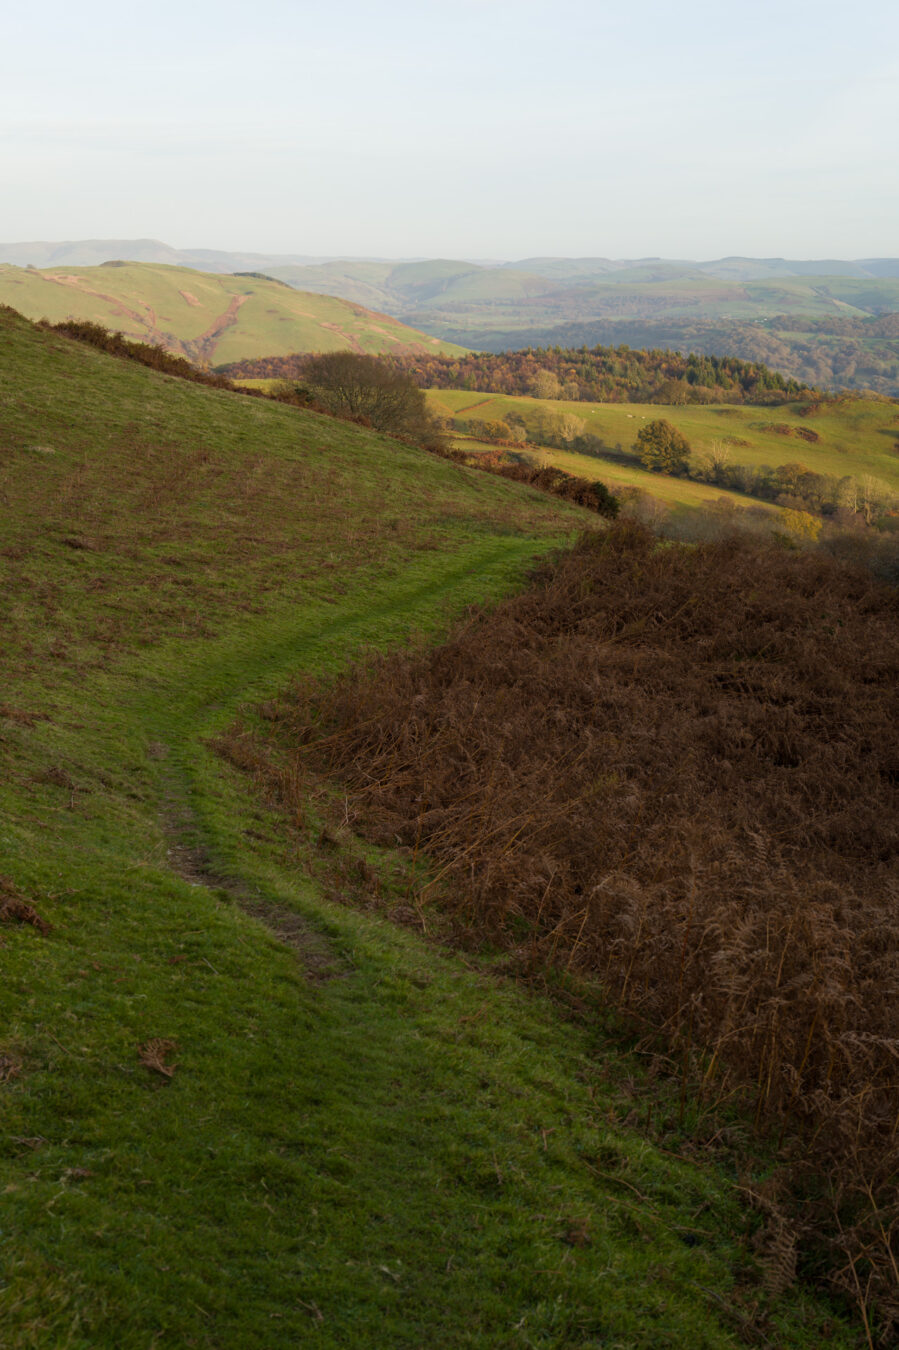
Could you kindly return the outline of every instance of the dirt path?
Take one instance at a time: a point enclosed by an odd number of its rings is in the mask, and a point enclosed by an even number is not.
[[[218,342],[225,331],[236,323],[239,310],[251,296],[245,293],[233,296],[226,309],[221,315],[217,316],[203,334],[184,345],[190,349],[194,359],[211,363]]]
[[[327,939],[304,920],[300,914],[268,898],[260,891],[218,872],[201,840],[198,818],[184,797],[175,767],[166,775],[163,799],[162,823],[167,842],[166,859],[171,870],[188,884],[225,892],[243,912],[262,923],[276,937],[295,952],[307,977],[318,984],[350,972],[348,965],[333,949]],[[153,748],[154,758],[168,757],[168,747],[156,742]]]
[[[151,307],[145,306],[146,314],[128,307],[121,298],[101,291],[86,284],[82,278],[68,274],[41,273],[43,279],[104,301],[112,306],[114,315],[131,319],[144,333],[137,335],[143,339],[161,346],[180,355],[185,355],[184,344],[171,334],[162,332],[158,327],[156,313]]]
[[[353,335],[346,333],[337,323],[326,322],[322,321],[321,327],[340,336],[350,344],[351,350],[359,354],[365,354],[364,349],[357,339]]]
[[[167,350],[192,360],[211,363],[217,343],[225,331],[236,323],[240,307],[251,297],[248,293],[233,296],[226,310],[214,319],[207,329],[197,339],[182,339],[159,328],[155,310],[149,305],[144,306],[144,313],[130,307],[119,297],[105,293],[85,283],[82,278],[69,274],[40,273],[45,280],[102,300],[112,307],[114,315],[130,319],[142,331],[138,336],[142,339],[163,347]],[[199,305],[199,301],[189,293],[179,292],[190,304]]]
[[[455,410],[457,415],[470,412],[474,410],[485,406],[495,400],[496,395],[492,395],[474,403],[459,408]]]
[[[533,543],[503,539],[434,565],[434,570],[406,585],[398,583],[374,602],[368,590],[342,613],[309,616],[297,626],[280,618],[218,651],[197,653],[196,663],[180,670],[169,701],[160,706],[155,693],[139,694],[131,710],[143,729],[148,758],[159,763],[155,773],[157,814],[166,847],[166,865],[187,884],[225,893],[233,903],[293,950],[308,979],[319,982],[352,973],[353,964],[336,951],[315,925],[309,923],[276,885],[270,885],[264,844],[254,850],[250,830],[231,837],[229,827],[222,828],[203,767],[215,736],[231,723],[239,708],[284,687],[297,671],[317,667],[325,650],[352,651],[377,640],[385,622],[402,613],[410,625],[448,603],[461,604],[460,591],[470,598],[472,575],[486,577],[502,562],[504,573],[512,557],[522,570],[533,558]],[[246,853],[246,867],[220,862]],[[279,825],[273,824],[272,842],[279,839]],[[201,805],[206,800],[212,808],[208,817]]]

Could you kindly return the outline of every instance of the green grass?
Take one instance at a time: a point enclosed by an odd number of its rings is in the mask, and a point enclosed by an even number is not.
[[[664,416],[686,436],[696,457],[730,437],[749,443],[729,446],[730,463],[748,465],[802,463],[811,471],[838,476],[870,474],[899,488],[899,405],[885,400],[854,400],[801,417],[795,404],[781,407],[725,407],[693,405],[674,407],[651,404],[600,404],[487,395],[455,390],[430,390],[428,396],[437,409],[454,416],[491,420],[503,418],[514,410],[526,418],[538,407],[573,413],[585,422],[586,430],[603,438],[608,445],[630,451],[642,422]],[[772,423],[814,430],[822,439],[815,445],[765,428]]]
[[[0,1054],[20,1070],[0,1086],[0,1300],[4,1345],[57,1350],[282,1347],[737,1347],[750,1327],[779,1346],[857,1345],[856,1332],[803,1288],[768,1299],[742,1238],[753,1222],[724,1160],[674,1157],[684,1138],[675,1113],[657,1142],[640,1132],[626,1084],[643,1072],[595,1016],[573,1021],[523,989],[331,895],[304,864],[315,848],[314,821],[290,825],[211,746],[244,704],[274,697],[296,671],[336,670],[360,648],[443,632],[451,612],[517,585],[528,560],[594,519],[575,509],[332,420],[179,382],[50,335],[0,312],[0,559],[4,572],[0,674],[0,869],[55,927],[47,938],[25,925],[0,927]],[[141,1064],[137,1048],[153,1037],[175,1041],[171,1080]],[[259,908],[304,921],[292,946],[247,911]]]
[[[216,275],[162,264],[125,263],[95,267],[28,270],[0,264],[0,301],[33,319],[46,318],[55,322],[71,317],[93,321],[138,339],[158,342],[183,355],[213,364],[298,351],[358,350],[369,353],[413,351],[456,353],[462,349],[411,329],[397,320],[334,297],[296,291],[283,284],[247,276]]]
[[[554,466],[572,475],[592,481],[600,480],[612,490],[635,488],[642,490],[673,511],[679,512],[711,507],[724,500],[743,508],[760,505],[757,500],[741,494],[667,475],[650,473],[637,465],[633,468],[594,457],[548,447],[537,447],[526,451],[529,458],[543,465]],[[454,448],[473,453],[496,452],[497,446],[465,435],[453,438]],[[777,514],[781,508],[765,504],[772,513]]]

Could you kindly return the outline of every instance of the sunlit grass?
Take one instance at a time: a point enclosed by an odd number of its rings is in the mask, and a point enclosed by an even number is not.
[[[335,670],[367,644],[386,646],[445,631],[451,613],[519,585],[531,558],[597,522],[583,512],[339,422],[162,377],[0,315],[2,643],[0,647],[0,872],[54,929],[46,938],[26,923],[0,927],[0,1051],[10,1066],[0,1089],[2,1335],[15,1347],[133,1350],[159,1345],[223,1347],[342,1346],[735,1346],[760,1317],[784,1347],[820,1345],[831,1310],[801,1290],[767,1304],[743,1236],[754,1222],[725,1166],[670,1157],[683,1135],[675,1118],[661,1150],[629,1119],[628,1077],[641,1071],[593,1017],[569,1021],[534,995],[348,904],[309,874],[310,822],[288,821],[215,753],[213,742],[244,704],[274,698],[296,672]],[[292,946],[282,942],[258,915],[300,915]],[[141,1046],[168,1040],[171,1077],[142,1061]],[[831,1320],[830,1343],[852,1345],[853,1335]]]

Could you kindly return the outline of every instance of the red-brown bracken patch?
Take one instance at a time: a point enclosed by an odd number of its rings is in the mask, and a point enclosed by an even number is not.
[[[761,1129],[788,1143],[829,1203],[820,1210],[817,1240],[834,1241],[834,1279],[855,1296],[859,1260],[883,1327],[899,1322],[896,1247],[899,1236],[899,888],[896,863],[899,852],[899,596],[866,574],[823,557],[738,539],[663,548],[640,526],[628,522],[591,535],[538,575],[532,588],[490,612],[477,612],[438,650],[373,658],[332,684],[302,683],[284,727],[295,748],[293,765],[278,775],[279,794],[295,812],[315,773],[340,780],[343,804],[372,841],[429,855],[435,878],[410,897],[420,916],[435,907],[450,915],[460,941],[503,945],[523,972],[562,966],[597,980],[621,1010],[677,1045],[714,1097],[743,1096]]]

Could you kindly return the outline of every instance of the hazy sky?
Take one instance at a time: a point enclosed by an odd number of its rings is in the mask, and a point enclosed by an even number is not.
[[[535,254],[710,257],[732,254],[832,257],[899,255],[899,4],[894,0],[760,0],[738,5],[731,0],[589,0],[275,0],[253,6],[245,0],[159,0],[138,8],[107,0],[45,0],[38,6],[0,0],[3,57],[0,90],[0,240],[156,237],[174,245],[279,252],[514,258]]]

